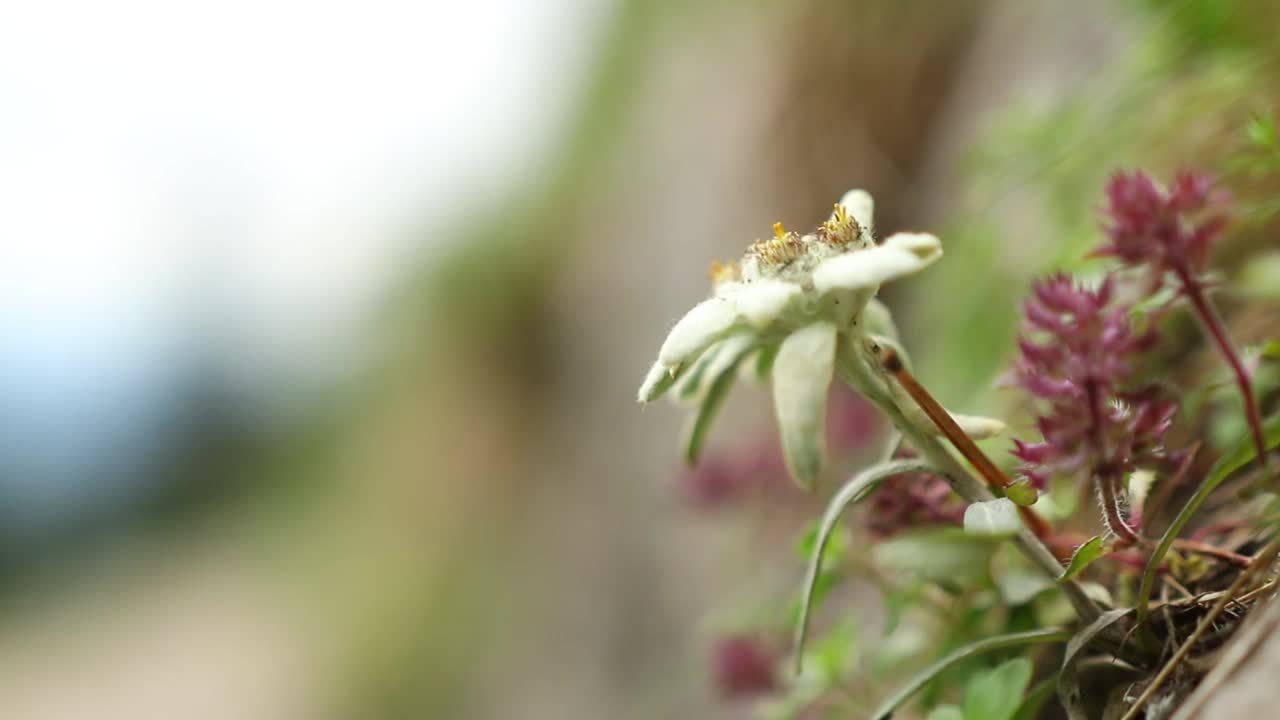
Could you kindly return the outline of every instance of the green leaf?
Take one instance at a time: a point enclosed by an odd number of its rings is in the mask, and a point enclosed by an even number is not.
[[[810,552],[810,558],[804,583],[800,616],[796,625],[794,646],[798,673],[803,656],[803,651],[809,623],[816,596],[816,589],[826,554],[826,549],[833,532],[846,509],[868,495],[882,479],[898,474],[931,470],[930,466],[919,460],[896,460],[875,465],[854,476],[832,497],[814,534]]]
[[[772,371],[780,347],[777,343],[761,347],[755,358],[754,367],[754,371],[758,379],[763,380],[768,378]]]
[[[1058,583],[1073,579],[1077,576],[1090,564],[1104,555],[1106,550],[1103,536],[1095,536],[1078,547],[1073,554],[1069,563],[1063,574],[1058,579]]]
[[[733,338],[727,340],[705,371],[713,378],[688,428],[685,445],[686,449],[685,457],[688,464],[696,464],[711,425],[735,380],[737,365],[752,347],[751,339],[739,337],[736,343]]]
[[[710,346],[695,360],[690,364],[685,365],[689,368],[676,383],[672,393],[676,399],[690,399],[696,396],[705,386],[704,380],[707,375],[707,369],[723,348],[723,342],[717,342]]]
[[[874,546],[871,551],[874,564],[888,574],[898,577],[913,577],[928,581],[979,586],[990,584],[989,561],[998,544],[988,538],[966,534],[962,528],[946,527],[919,530],[901,534]]]
[[[1025,690],[1032,676],[1033,668],[1031,661],[1025,658],[1014,658],[989,671],[980,674],[969,683],[965,690],[963,708],[965,718],[981,718],[985,720],[1010,720],[1022,702]]]
[[[1035,720],[1040,714],[1040,710],[1056,690],[1059,675],[1053,674],[1038,683],[1027,692],[1024,699],[1015,714],[1015,720]]]
[[[699,395],[705,396],[710,393],[710,386],[720,379],[728,368],[736,367],[755,346],[757,339],[754,335],[744,333],[731,336],[710,346],[695,362],[689,373],[677,383],[674,392],[677,399],[684,400],[696,399]]]
[[[1023,565],[1016,565],[1002,569],[995,573],[996,586],[1001,598],[1008,606],[1015,607],[1030,602],[1042,593],[1056,587],[1053,581],[1037,569]]]
[[[1267,149],[1276,149],[1280,138],[1280,131],[1278,131],[1275,119],[1267,115],[1258,114],[1252,117],[1246,128],[1247,136],[1252,143],[1260,148]]]
[[[928,716],[926,720],[966,720],[966,717],[959,707],[952,705],[937,706]]]
[[[1280,340],[1272,338],[1264,342],[1259,349],[1259,355],[1264,359],[1270,361],[1280,360]]]
[[[1065,653],[1057,687],[1060,701],[1070,720],[1088,720],[1076,670],[1077,659],[1083,650],[1112,625],[1131,613],[1133,609],[1118,609],[1104,613],[1089,625],[1070,638]]]
[[[1038,512],[1050,519],[1062,519],[1071,517],[1076,511],[1079,503],[1079,485],[1074,479],[1062,477],[1056,477],[1049,480],[1047,491],[1037,504]]]
[[[1255,459],[1257,454],[1251,436],[1246,432],[1238,441],[1234,449],[1216,462],[1191,498],[1184,505],[1167,529],[1148,561],[1138,591],[1136,606],[1138,624],[1143,627],[1149,612],[1149,601],[1159,567],[1172,544],[1195,513],[1219,485],[1235,472]],[[1268,419],[1264,424],[1263,433],[1266,447],[1269,451],[1280,444],[1280,414]]]
[[[871,715],[872,720],[887,720],[892,717],[893,713],[936,677],[956,664],[985,653],[1010,648],[1036,644],[1065,642],[1071,638],[1071,632],[1062,628],[1047,628],[986,638],[960,648],[913,676],[904,687],[880,705]]]
[[[822,468],[825,454],[825,423],[827,398],[834,367],[837,333],[834,324],[820,320],[789,335],[781,344],[772,373],[774,402],[786,464],[793,479],[804,489],[812,488]]]
[[[655,362],[647,373],[637,394],[637,401],[641,403],[648,403],[662,396],[675,384],[676,378],[666,367],[660,363]]]
[[[823,522],[820,517],[803,535],[800,540],[796,543],[795,550],[799,558],[803,561],[809,561],[819,546],[820,539],[825,545],[823,560],[824,564],[839,564],[846,558],[849,545],[849,538],[847,533],[838,533],[831,531],[823,538]]]
[[[851,618],[839,624],[824,636],[810,655],[818,664],[826,680],[832,684],[839,683],[850,671],[855,658],[857,627]]]
[[[993,500],[973,503],[967,507],[964,516],[964,529],[966,533],[979,536],[1006,537],[1015,535],[1023,526],[1015,503],[1007,498],[998,498]]]
[[[1038,491],[1027,480],[1019,480],[1005,488],[1005,496],[1017,505],[1029,507],[1036,504],[1039,497]]]

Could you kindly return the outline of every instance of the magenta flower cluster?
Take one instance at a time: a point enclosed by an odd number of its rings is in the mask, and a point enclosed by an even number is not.
[[[781,687],[778,669],[779,659],[776,648],[764,638],[753,634],[740,633],[727,635],[717,638],[712,649],[712,673],[715,684],[723,697],[732,699],[745,698],[770,693]]]
[[[942,478],[926,473],[905,473],[884,479],[868,502],[870,507],[862,517],[862,523],[875,537],[883,539],[908,529],[942,525],[958,525],[963,522],[965,503]]]
[[[692,508],[701,511],[713,511],[763,497],[803,497],[788,477],[784,461],[776,440],[763,432],[760,436],[747,438],[729,450],[716,453],[705,453],[696,466],[683,469],[677,478],[677,487]],[[882,422],[869,402],[842,384],[833,384],[829,398],[827,423],[828,443],[835,455],[848,455],[865,447],[882,433]]]
[[[1178,408],[1158,386],[1131,387],[1141,354],[1154,344],[1156,337],[1152,329],[1138,330],[1132,324],[1129,307],[1113,300],[1114,283],[1109,276],[1095,289],[1083,287],[1061,273],[1034,284],[1032,297],[1025,304],[1025,329],[1018,343],[1021,353],[1013,369],[1014,381],[1046,405],[1047,411],[1037,419],[1042,441],[1034,443],[1016,442],[1015,456],[1024,461],[1022,473],[1041,489],[1051,476],[1082,477],[1096,476],[1111,485],[1100,490],[1118,491],[1119,478],[1136,467],[1148,466],[1164,458],[1163,438]]]
[[[1106,203],[1103,209],[1104,228],[1109,240],[1094,251],[1094,255],[1115,257],[1128,265],[1146,264],[1154,271],[1153,278],[1158,281],[1165,271],[1195,275],[1203,271],[1208,261],[1210,247],[1226,227],[1226,215],[1220,211],[1226,194],[1216,190],[1209,175],[1196,172],[1183,172],[1176,177],[1171,187],[1166,189],[1142,171],[1116,173],[1106,186]]]

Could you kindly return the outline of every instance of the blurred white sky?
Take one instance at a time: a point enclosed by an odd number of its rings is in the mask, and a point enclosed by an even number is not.
[[[512,182],[540,150],[577,86],[608,0],[466,0],[462,2],[307,2],[288,0],[66,2],[0,3],[0,400],[21,398],[0,416],[0,443],[38,432],[31,419],[48,415],[40,432],[52,432],[98,398],[107,418],[163,390],[201,313],[214,313],[228,355],[246,381],[264,386],[349,364],[353,336],[401,259],[424,244],[444,241],[408,231]]]

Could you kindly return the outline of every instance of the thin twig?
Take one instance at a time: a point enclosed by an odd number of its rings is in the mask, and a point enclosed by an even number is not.
[[[886,383],[891,382],[880,365],[874,349],[869,346],[856,346],[848,349],[853,351],[842,358],[837,367],[845,381],[874,403],[900,430],[909,443],[932,464],[942,469],[944,478],[959,495],[971,503],[995,499],[988,487],[977,479],[933,436],[921,430],[909,421],[887,391]],[[1063,565],[1042,540],[1027,529],[1023,529],[1014,538],[1023,554],[1052,578],[1059,578],[1063,572]],[[1068,579],[1058,583],[1078,616],[1086,623],[1096,620],[1103,612],[1074,579]]]
[[[882,366],[919,406],[934,423],[941,434],[945,436],[991,486],[1003,490],[1014,483],[968,436],[954,419],[910,373],[892,348],[880,345],[878,358]],[[1036,536],[1044,539],[1052,532],[1045,520],[1028,507],[1018,505],[1018,511]]]
[[[1196,314],[1229,366],[1242,396],[1247,422],[1261,462],[1267,473],[1271,476],[1271,469],[1267,454],[1261,417],[1249,376],[1226,330],[1213,305],[1205,295],[1203,285],[1193,276],[1186,264],[1178,264],[1174,269],[1185,293],[1191,302]]]
[[[1248,567],[1253,558],[1206,543],[1185,539],[1175,539],[1170,546],[1174,549],[1208,556],[1225,561],[1242,568]]]
[[[1124,716],[1121,720],[1134,720],[1146,704],[1165,683],[1183,660],[1187,657],[1197,643],[1214,624],[1225,609],[1234,599],[1235,594],[1247,585],[1256,574],[1271,565],[1280,549],[1280,535],[1269,542],[1267,546],[1255,556],[1249,566],[1244,569],[1200,621],[1195,629],[1182,644],[1172,658],[1165,664]]]

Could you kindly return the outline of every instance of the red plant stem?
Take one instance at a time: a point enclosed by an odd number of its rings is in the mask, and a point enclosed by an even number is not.
[[[1248,375],[1214,307],[1205,295],[1203,286],[1183,262],[1173,268],[1198,317],[1232,370],[1243,399],[1247,420],[1260,461],[1269,475],[1270,470],[1261,418]]]
[[[1117,535],[1122,545],[1126,546],[1134,544],[1138,541],[1137,534],[1127,523],[1120,509],[1117,490],[1120,483],[1119,470],[1106,456],[1104,429],[1104,415],[1100,406],[1100,398],[1096,382],[1091,380],[1086,383],[1086,388],[1091,418],[1090,440],[1095,455],[1101,462],[1093,468],[1095,481],[1103,507],[1105,523],[1109,529]]]
[[[1179,550],[1208,556],[1223,560],[1239,567],[1247,567],[1253,558],[1208,544],[1191,540],[1178,539],[1173,541],[1172,548]]]
[[[959,426],[951,416],[915,378],[905,367],[891,348],[883,347],[879,349],[879,359],[882,365],[933,422],[941,434],[947,438],[992,488],[1003,494],[1003,490],[1014,482],[990,460]],[[1017,511],[1034,535],[1043,541],[1053,532],[1047,522],[1031,508],[1019,505]]]

